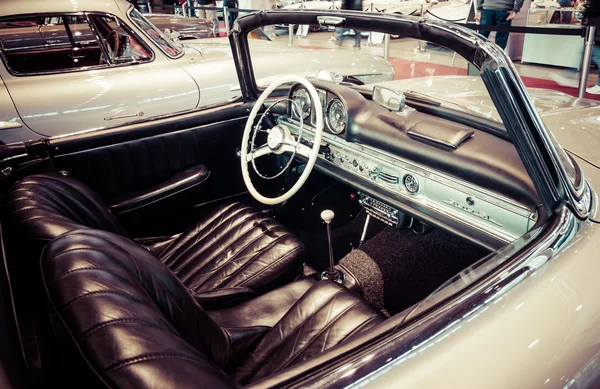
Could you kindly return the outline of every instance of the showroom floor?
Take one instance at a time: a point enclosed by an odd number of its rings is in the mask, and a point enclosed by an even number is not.
[[[401,38],[390,41],[390,62],[395,68],[395,75],[396,79],[440,75],[456,75],[467,74],[467,61],[458,55],[454,57],[452,52],[430,45],[423,46],[424,51],[420,52],[414,50],[418,47],[418,41],[406,38]],[[528,64],[521,64],[517,62],[515,65],[526,86],[558,90],[576,97],[579,73],[576,69],[569,69],[542,65]],[[344,50],[357,50],[352,48],[354,41],[353,37],[347,37],[339,48],[329,40],[334,34],[330,32],[309,32],[307,37],[301,38],[294,36],[294,44],[307,48],[320,49],[329,49],[336,48]],[[360,48],[361,52],[380,56],[384,55],[383,44],[369,45],[368,38],[363,37]],[[271,36],[274,41],[287,45],[289,41],[289,35],[285,34],[277,37]],[[594,85],[597,79],[597,74],[596,70],[591,70],[588,80],[588,86]],[[600,95],[594,95],[586,94],[586,97],[600,100]]]

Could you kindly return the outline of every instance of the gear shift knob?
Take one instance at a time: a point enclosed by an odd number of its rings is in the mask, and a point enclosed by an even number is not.
[[[333,219],[335,215],[333,211],[329,210],[325,210],[323,211],[322,211],[320,216],[322,220],[326,223],[330,223],[332,219]]]
[[[322,273],[322,278],[341,283],[344,281],[339,270],[334,267],[335,265],[333,253],[331,232],[331,228],[330,223],[333,219],[335,215],[332,210],[323,210],[320,215],[321,219],[326,223],[328,240],[329,252],[330,265],[329,269]]]

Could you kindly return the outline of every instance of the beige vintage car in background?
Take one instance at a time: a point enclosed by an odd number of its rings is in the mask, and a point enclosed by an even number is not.
[[[226,38],[217,38],[174,42],[125,1],[87,1],[76,7],[68,0],[42,2],[16,1],[3,1],[0,5],[0,44],[2,59],[0,68],[0,142],[8,143],[45,137],[52,137],[122,124],[131,121],[181,112],[225,102],[240,95],[229,42]],[[273,67],[286,69],[291,73],[315,77],[319,71],[326,70],[349,76],[368,76],[369,83],[393,79],[393,69],[384,59],[349,52],[341,61],[329,51],[275,46],[264,40],[253,40],[254,47],[262,52],[262,62],[269,63],[273,55],[285,53],[283,62],[271,63]],[[268,78],[272,72],[265,66],[262,78]]]

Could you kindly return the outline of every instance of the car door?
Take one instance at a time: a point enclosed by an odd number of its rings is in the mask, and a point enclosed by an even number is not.
[[[117,125],[137,120],[195,108],[199,100],[199,92],[196,82],[183,70],[174,64],[167,55],[144,41],[124,22],[114,16],[102,14],[77,14],[38,18],[19,18],[19,23],[11,26],[11,47],[2,46],[3,62],[0,73],[23,122],[34,131],[43,136],[54,136]],[[36,23],[41,34],[41,44],[25,46],[15,44],[20,33],[31,36],[32,23]]]

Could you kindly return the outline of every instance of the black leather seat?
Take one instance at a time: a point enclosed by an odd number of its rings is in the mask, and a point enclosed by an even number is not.
[[[304,246],[297,238],[278,222],[260,211],[240,203],[230,203],[219,207],[181,234],[165,238],[143,238],[136,240],[169,267],[206,307],[223,305],[267,291],[296,279],[302,272]],[[85,227],[100,229],[128,237],[127,233],[101,198],[88,187],[75,179],[56,174],[36,174],[20,180],[10,189],[8,197],[8,220],[11,225],[11,233],[19,239],[25,240],[31,256],[37,261],[44,246],[54,238],[66,232]]]
[[[61,355],[69,374],[62,375],[64,380],[77,376],[74,366],[83,359],[81,366],[89,366],[101,381],[111,387],[130,387],[143,388],[172,387],[183,388],[192,387],[229,388],[254,382],[316,355],[383,321],[383,316],[359,297],[336,283],[302,279],[237,306],[220,311],[205,312],[186,288],[169,269],[149,252],[130,240],[105,231],[86,229],[70,232],[58,238],[46,247],[41,263],[42,274],[52,310],[68,332]],[[75,346],[71,354],[66,353],[68,343]]]

